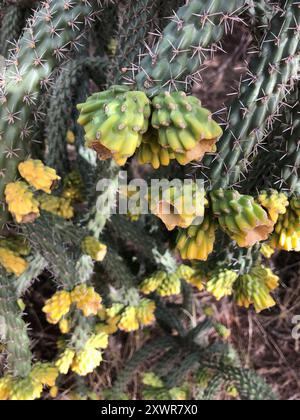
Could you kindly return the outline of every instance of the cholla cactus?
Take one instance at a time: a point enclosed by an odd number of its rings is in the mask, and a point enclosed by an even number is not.
[[[98,369],[110,351],[110,342],[122,344],[126,334],[143,335],[141,342],[151,338],[126,364],[111,389],[101,391],[101,396],[126,398],[125,389],[135,369],[158,352],[160,358],[143,380],[143,397],[154,399],[212,399],[222,388],[230,397],[254,399],[274,397],[264,382],[242,368],[238,358],[230,358],[229,344],[230,330],[220,322],[209,319],[200,323],[198,315],[202,292],[214,300],[229,299],[236,305],[261,311],[274,307],[280,281],[273,263],[268,266],[261,256],[269,258],[278,251],[300,251],[299,116],[299,62],[300,10],[298,1],[272,2],[265,0],[132,0],[47,0],[40,2],[27,0],[0,2],[1,75],[0,85],[0,340],[5,352],[0,359],[0,400],[29,400],[43,398],[49,387],[47,398],[60,398],[60,390],[70,385],[80,388],[73,393],[83,399],[96,397],[83,378]],[[223,49],[222,40],[241,28],[249,34],[250,56],[235,99],[228,107],[225,119],[208,107],[196,88],[206,70],[207,60]],[[136,194],[118,187],[119,173],[123,166],[130,181],[136,177],[151,184],[152,179],[185,180],[193,177],[190,183],[170,184],[151,201],[151,217],[143,214],[111,215],[120,196],[133,200]],[[42,362],[34,329],[37,321],[53,335],[47,356],[49,363]],[[139,201],[152,198],[150,193],[140,193]],[[40,307],[33,321],[31,312]]]

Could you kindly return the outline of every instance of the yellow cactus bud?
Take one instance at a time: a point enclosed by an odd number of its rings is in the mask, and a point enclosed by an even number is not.
[[[13,381],[13,378],[10,376],[6,376],[2,378],[0,378],[0,401],[9,400],[10,396],[10,392]]]
[[[71,297],[72,303],[76,304],[77,308],[83,312],[84,316],[88,317],[92,315],[98,315],[97,314],[101,307],[101,303],[102,299],[100,295],[96,293],[93,287],[88,287],[84,284],[82,284],[75,287],[75,288],[71,293]]]
[[[158,288],[157,291],[158,294],[163,297],[167,297],[180,294],[181,290],[181,282],[179,277],[176,272],[175,273],[167,275]]]
[[[40,398],[43,390],[43,387],[41,383],[34,380],[30,377],[23,379],[17,379],[12,383],[10,391],[10,400],[23,401],[30,401],[35,400]]]
[[[58,180],[61,178],[57,175],[55,170],[44,165],[42,161],[30,159],[26,161],[19,164],[18,168],[21,175],[27,182],[37,190],[41,190],[49,194],[50,194],[53,187]]]
[[[210,279],[207,283],[206,287],[207,291],[213,294],[217,300],[220,300],[222,297],[229,296],[233,293],[233,286],[238,277],[238,274],[232,270],[217,270],[211,273],[209,277]]]
[[[62,334],[68,334],[70,331],[70,323],[68,319],[63,319],[61,320],[60,320],[59,324],[59,328]]]
[[[191,267],[183,264],[181,264],[178,268],[176,273],[179,277],[188,282],[193,278],[195,274],[195,270]]]
[[[1,239],[0,240],[0,247],[9,249],[17,254],[21,256],[27,256],[29,255],[31,251],[31,247],[29,243],[26,238],[21,235],[12,235]]]
[[[17,223],[26,223],[33,222],[39,215],[39,205],[38,201],[34,198],[33,194],[26,183],[17,181],[19,182],[10,183],[6,185],[5,192],[5,199],[8,206],[8,209],[15,219]]]
[[[52,298],[47,300],[42,310],[47,316],[47,321],[51,324],[58,324],[61,319],[69,312],[72,302],[70,293],[66,291],[59,291],[54,294]]]
[[[63,188],[62,197],[68,200],[71,200],[71,202],[82,202],[84,199],[84,183],[82,178],[80,172],[79,172],[75,170],[73,171],[72,171],[64,178],[63,183]]]
[[[40,208],[43,210],[58,216],[67,220],[70,219],[74,217],[74,209],[71,204],[71,200],[61,197],[60,197],[49,195],[44,194],[39,197]]]
[[[235,289],[235,299],[238,306],[242,306],[248,308],[252,303],[257,313],[272,307],[276,305],[276,303],[270,294],[270,291],[274,290],[279,285],[279,278],[273,274],[270,270],[262,266],[257,266],[252,268],[248,274],[239,277],[234,287]]]
[[[54,386],[59,373],[58,368],[53,365],[49,363],[37,363],[33,368],[30,374],[30,377],[35,381],[42,384],[50,387]]]
[[[120,320],[120,316],[116,316],[106,320],[106,323],[103,323],[97,324],[95,328],[98,333],[102,332],[107,334],[109,335],[113,334],[118,331],[118,324]]]
[[[106,349],[108,346],[108,334],[104,333],[105,332],[100,332],[100,333],[92,335],[88,340],[85,345],[85,349]]]
[[[263,256],[268,259],[270,259],[274,253],[275,252],[274,248],[273,248],[268,244],[263,244],[260,251]]]
[[[73,131],[69,129],[67,132],[67,140],[68,144],[72,145],[74,144],[76,139],[75,136],[74,132]]]
[[[180,253],[182,259],[186,260],[199,260],[206,261],[208,257],[213,250],[214,245],[215,241],[216,224],[211,215],[208,212],[205,216],[203,221],[201,225],[197,226],[191,226],[189,229],[180,231],[177,240],[176,246]]]
[[[74,358],[75,356],[75,352],[72,350],[67,348],[64,351],[57,360],[55,364],[61,374],[66,374],[68,373],[71,366]]]
[[[152,324],[155,320],[155,314],[154,314],[156,307],[155,302],[152,301],[148,299],[141,299],[140,303],[136,309],[136,315],[138,320],[142,326],[147,326]]]
[[[270,219],[275,223],[277,222],[279,215],[282,215],[286,213],[286,210],[289,204],[288,198],[284,193],[280,193],[275,190],[268,191],[262,191],[258,197],[258,201],[268,212]]]
[[[25,272],[28,267],[28,265],[27,261],[19,256],[14,252],[9,249],[0,247],[0,263],[5,269],[8,273],[12,273],[16,275],[18,277]]]
[[[140,288],[141,292],[147,295],[155,291],[160,285],[167,276],[167,272],[159,271],[155,273],[150,277],[144,279],[140,286]]]
[[[107,246],[99,242],[95,237],[92,236],[88,236],[82,241],[81,246],[83,253],[87,254],[88,255],[94,260],[98,262],[99,262],[103,261],[107,253]]]
[[[56,398],[58,394],[59,390],[57,386],[54,386],[50,388],[49,393],[50,397],[52,398]]]
[[[199,291],[203,291],[205,289],[202,277],[200,275],[196,274],[190,278],[187,282],[198,289]]]
[[[137,317],[137,308],[132,306],[127,306],[123,312],[122,312],[120,321],[118,326],[120,330],[127,332],[130,332],[135,331],[139,329],[139,323]]]
[[[100,364],[102,360],[102,353],[99,351],[95,349],[91,348],[88,348],[76,354],[76,355],[72,363],[71,370],[81,376],[85,376],[88,374],[93,372],[95,368],[97,368]]]

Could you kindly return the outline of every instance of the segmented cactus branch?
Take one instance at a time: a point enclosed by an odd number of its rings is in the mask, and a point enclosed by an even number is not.
[[[246,79],[243,81],[238,99],[233,104],[230,109],[226,129],[220,141],[216,156],[205,158],[202,165],[203,169],[202,173],[212,189],[223,188],[230,186],[235,186],[245,178],[254,157],[262,146],[268,133],[272,128],[288,94],[292,89],[298,76],[299,62],[299,37],[300,11],[296,1],[288,0],[284,12],[278,12],[272,21],[271,28],[263,40],[257,57],[253,59],[250,65]]]
[[[137,53],[142,54],[145,49],[145,41],[153,23],[151,18],[155,10],[156,2],[152,0],[141,0],[137,2],[120,1],[119,8],[119,17],[118,44],[116,54],[116,62],[115,66],[118,70],[115,80],[116,84],[120,79],[119,74],[125,78],[126,78],[125,73],[130,69],[137,59]]]
[[[25,20],[26,10],[16,4],[8,7],[5,12],[1,25],[0,48],[0,54],[7,58],[10,50],[13,49],[15,43],[20,36],[24,27]]]
[[[42,213],[40,217],[34,223],[24,225],[23,230],[33,249],[41,254],[46,261],[49,269],[54,275],[56,281],[63,289],[71,290],[80,282],[76,270],[76,263],[80,256],[80,245],[82,240],[88,234],[84,231],[77,228],[71,223],[47,213]]]
[[[3,193],[5,185],[17,178],[17,165],[30,151],[30,145],[31,127],[27,124],[30,119],[35,112],[35,105],[42,89],[49,87],[52,82],[52,72],[57,64],[64,58],[69,49],[76,48],[86,25],[90,25],[95,18],[92,6],[88,1],[80,0],[69,2],[62,0],[49,0],[42,3],[29,21],[23,35],[18,42],[18,46],[8,62],[1,79],[1,99],[2,105],[0,109],[0,131],[2,139],[0,143],[0,164],[1,168],[0,191],[0,199],[3,203]],[[5,223],[7,216],[1,205],[0,216],[0,224]]]
[[[84,57],[70,61],[62,71],[55,84],[52,90],[48,114],[47,113],[46,131],[48,142],[48,146],[46,162],[49,166],[55,169],[62,176],[68,171],[69,165],[67,149],[67,133],[70,126],[69,124],[74,105],[74,96],[78,85],[87,74],[97,77],[96,82],[103,84],[105,83],[104,70],[106,63],[105,59],[100,57]]]
[[[234,0],[230,1],[224,0],[191,0],[174,14],[157,43],[147,54],[141,62],[138,68],[139,72],[135,78],[136,86],[142,90],[147,90],[148,95],[153,96],[162,91],[179,90],[188,90],[191,84],[199,78],[199,70],[206,58],[222,38],[225,32],[233,30],[233,26],[236,21],[241,21],[240,15],[243,11],[246,4],[244,0]]]
[[[20,377],[26,377],[29,373],[31,369],[31,363],[32,355],[30,349],[30,343],[26,324],[23,320],[21,311],[17,303],[17,296],[13,284],[13,280],[6,275],[1,268],[0,273],[0,316],[1,332],[3,336],[3,341],[6,345],[8,370],[13,376]]]

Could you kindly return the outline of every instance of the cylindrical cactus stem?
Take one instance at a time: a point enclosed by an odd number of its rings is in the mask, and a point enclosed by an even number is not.
[[[0,35],[0,54],[7,58],[10,50],[13,49],[14,42],[19,38],[24,27],[26,10],[16,4],[14,4],[6,8],[4,16],[2,21]]]
[[[63,0],[48,0],[43,2],[30,20],[19,42],[16,50],[8,62],[2,75],[1,84],[0,131],[1,135],[0,148],[0,165],[1,169],[0,186],[0,201],[3,202],[3,193],[5,185],[15,179],[17,175],[17,165],[29,153],[29,141],[31,137],[31,130],[29,122],[35,110],[35,105],[42,89],[48,87],[51,82],[51,75],[54,68],[72,47],[76,47],[83,30],[86,25],[91,23],[94,18],[92,4],[87,0],[76,0],[71,2]],[[1,226],[6,220],[7,215],[1,204],[0,219]]]
[[[296,1],[287,0],[284,12],[278,12],[272,20],[270,30],[262,42],[258,57],[254,58],[250,64],[248,75],[242,84],[239,96],[233,104],[229,113],[227,128],[220,140],[216,158],[209,156],[204,159],[203,165],[205,176],[209,182],[212,189],[223,188],[236,185],[248,171],[249,165],[275,122],[287,95],[298,75],[299,67],[299,39],[300,9]]]
[[[280,133],[284,140],[281,146],[280,155],[276,161],[268,179],[267,182],[271,184],[270,186],[279,190],[285,191],[289,194],[296,194],[300,195],[300,184],[299,180],[300,170],[300,153],[299,149],[300,137],[300,107],[299,102],[292,110],[289,116],[290,119],[287,124],[282,126],[283,133]]]
[[[69,166],[67,148],[67,140],[68,125],[72,112],[74,104],[74,92],[80,83],[85,73],[88,73],[93,78],[97,70],[97,82],[105,83],[104,70],[106,63],[104,59],[100,57],[83,57],[76,60],[70,61],[63,70],[58,78],[52,91],[47,118],[46,130],[48,142],[48,150],[46,159],[46,163],[53,168],[62,176],[67,172]]]
[[[25,322],[23,321],[21,311],[17,303],[17,298],[13,284],[13,280],[5,275],[1,269],[0,272],[0,316],[1,334],[3,334],[4,342],[6,347],[8,371],[14,376],[19,377],[26,377],[29,373],[31,369],[31,363],[32,355],[30,349],[30,343]]]
[[[278,9],[279,6],[275,3],[271,3],[267,0],[248,0],[248,8],[247,13],[249,17],[249,20],[252,26],[254,34],[260,33],[261,34],[268,26],[275,13]]]
[[[71,223],[47,213],[42,212],[40,217],[34,223],[24,224],[23,229],[24,233],[31,245],[33,250],[41,254],[46,261],[49,269],[53,273],[58,284],[65,289],[71,290],[80,282],[76,269],[76,263],[80,256],[80,245],[84,237],[87,236],[87,232],[83,229],[76,227]]]
[[[34,281],[43,271],[46,268],[47,264],[46,260],[38,253],[35,253],[34,257],[29,261],[29,265],[26,271],[20,276],[16,279],[15,284],[16,294],[18,298],[25,294],[28,289],[29,289]]]
[[[116,61],[115,65],[118,70],[116,73],[114,80],[116,84],[122,78],[122,74],[126,79],[126,73],[129,72],[128,78],[131,75],[130,70],[137,59],[138,59],[137,54],[141,54],[145,49],[145,42],[150,31],[152,23],[152,17],[156,6],[156,2],[152,0],[141,0],[139,1],[120,1],[118,5],[119,11],[119,20],[118,43],[116,54]]]
[[[198,72],[207,55],[211,50],[212,45],[220,41],[226,31],[231,29],[235,21],[240,20],[239,16],[242,12],[246,4],[246,0],[190,0],[173,15],[170,23],[166,26],[160,39],[154,47],[141,62],[139,68],[140,70],[135,79],[138,89],[146,90],[151,97],[162,91],[176,90],[183,90],[189,87],[189,82],[193,82],[193,78]]]

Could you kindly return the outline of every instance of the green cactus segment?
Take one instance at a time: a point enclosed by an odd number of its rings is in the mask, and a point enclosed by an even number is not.
[[[178,236],[176,246],[180,253],[182,259],[206,261],[213,250],[215,241],[216,233],[216,224],[210,215],[205,215],[203,222],[200,226],[192,226],[185,230],[181,230]]]
[[[10,5],[5,11],[4,17],[1,25],[0,48],[0,54],[7,58],[10,50],[13,49],[14,44],[20,36],[24,26],[26,10],[18,5]]]
[[[51,82],[51,73],[59,61],[64,57],[69,48],[76,46],[84,26],[93,20],[93,8],[87,1],[79,0],[67,3],[63,0],[49,0],[42,3],[40,8],[34,13],[18,43],[18,48],[11,57],[4,71],[1,92],[0,125],[1,140],[0,145],[0,166],[1,170],[0,185],[0,201],[3,202],[3,193],[5,185],[15,179],[17,175],[17,166],[20,161],[25,158],[29,151],[28,141],[31,137],[31,128],[29,122],[32,116],[39,116],[35,112],[35,105],[42,88],[47,88]],[[1,204],[0,219],[1,226],[6,220],[7,214],[2,209]]]
[[[33,249],[41,255],[47,263],[47,266],[54,275],[57,282],[63,288],[67,290],[72,290],[79,282],[79,277],[77,273],[76,264],[80,256],[80,245],[82,241],[87,234],[83,229],[79,229],[71,223],[50,214],[42,212],[40,217],[34,223],[23,225],[23,230]]]
[[[213,213],[218,219],[220,226],[229,237],[237,242],[240,247],[250,247],[260,241],[267,239],[269,235],[273,230],[274,226],[274,222],[270,220],[266,211],[258,204],[254,200],[251,196],[241,195],[236,191],[226,190],[217,190],[210,193],[210,197],[212,202],[212,207]]]
[[[185,164],[194,160],[198,160],[202,159],[205,153],[213,150],[214,146],[218,139],[222,134],[222,130],[218,124],[213,120],[210,112],[202,107],[199,99],[193,96],[188,96],[183,92],[174,92],[172,93],[166,92],[156,96],[153,100],[154,111],[152,117],[152,126],[157,129],[159,134],[158,141],[162,147],[170,149],[176,153],[176,157],[179,162]]]
[[[174,15],[167,27],[166,27],[160,40],[150,53],[143,59],[140,65],[140,71],[136,77],[136,82],[139,90],[147,89],[151,97],[155,95],[163,90],[168,91],[176,89],[180,90],[184,85],[188,86],[193,79],[193,75],[198,72],[201,65],[205,59],[205,52],[210,48],[212,44],[217,43],[222,37],[225,31],[242,12],[246,2],[242,0],[208,0],[191,0],[187,5],[180,8]]]
[[[171,186],[163,191],[162,194],[154,195],[151,200],[151,212],[161,219],[166,226],[168,230],[172,230],[177,227],[187,228],[197,221],[201,221],[204,215],[206,199],[205,198],[205,193],[198,187],[196,183],[190,182],[180,186]]]
[[[299,180],[300,158],[299,148],[300,134],[300,106],[298,105],[292,114],[292,124],[284,134],[284,138],[285,142],[282,146],[282,151],[281,158],[276,162],[276,166],[274,167],[270,178],[271,178],[272,183],[276,185],[276,188],[286,191],[290,194],[296,194],[300,195],[300,184]]]
[[[105,83],[104,72],[104,68],[106,64],[105,60],[100,57],[84,57],[69,62],[60,75],[53,88],[49,106],[49,110],[47,114],[47,125],[46,129],[48,145],[46,161],[47,165],[55,169],[61,176],[65,174],[69,167],[66,138],[69,127],[69,121],[72,114],[74,103],[74,93],[86,73],[94,80],[94,75],[97,71],[97,82]]]
[[[7,357],[8,370],[16,377],[26,377],[29,373],[31,369],[31,363],[32,355],[30,349],[30,343],[25,322],[23,321],[20,308],[18,307],[16,294],[12,284],[13,284],[13,280],[5,275],[1,269],[0,272],[0,320],[1,336],[3,336],[8,356]]]
[[[238,273],[232,270],[224,269],[226,270],[220,269],[216,269],[209,275],[209,279],[206,285],[207,291],[211,293],[215,296],[218,301],[223,297],[232,295],[233,291],[233,286],[236,281],[238,277]]]
[[[117,163],[121,165],[125,163],[128,157],[132,156],[141,143],[143,134],[148,130],[149,120],[151,112],[150,102],[146,95],[142,92],[128,91],[128,88],[121,86],[114,86],[106,92],[93,94],[84,104],[77,105],[80,115],[77,123],[84,126],[87,146],[94,149],[98,152],[100,159],[105,159],[113,157]]]
[[[251,62],[247,78],[242,84],[240,95],[232,105],[228,119],[228,127],[220,140],[217,154],[219,158],[207,157],[203,162],[203,169],[206,178],[209,180],[211,189],[224,188],[237,184],[249,168],[249,164],[259,149],[260,145],[266,137],[270,128],[276,122],[277,116],[289,90],[298,76],[299,64],[299,39],[300,9],[295,1],[289,0],[284,12],[278,12],[272,21],[270,30],[262,42],[259,51],[259,55]]]
[[[137,51],[142,52],[145,48],[145,41],[150,31],[153,24],[151,12],[157,3],[152,0],[142,0],[129,2],[125,0],[120,2],[119,11],[119,20],[118,45],[116,55],[116,66],[119,70],[116,75],[115,81],[120,81],[120,75],[126,78],[130,78],[131,75],[130,70],[137,59]]]

